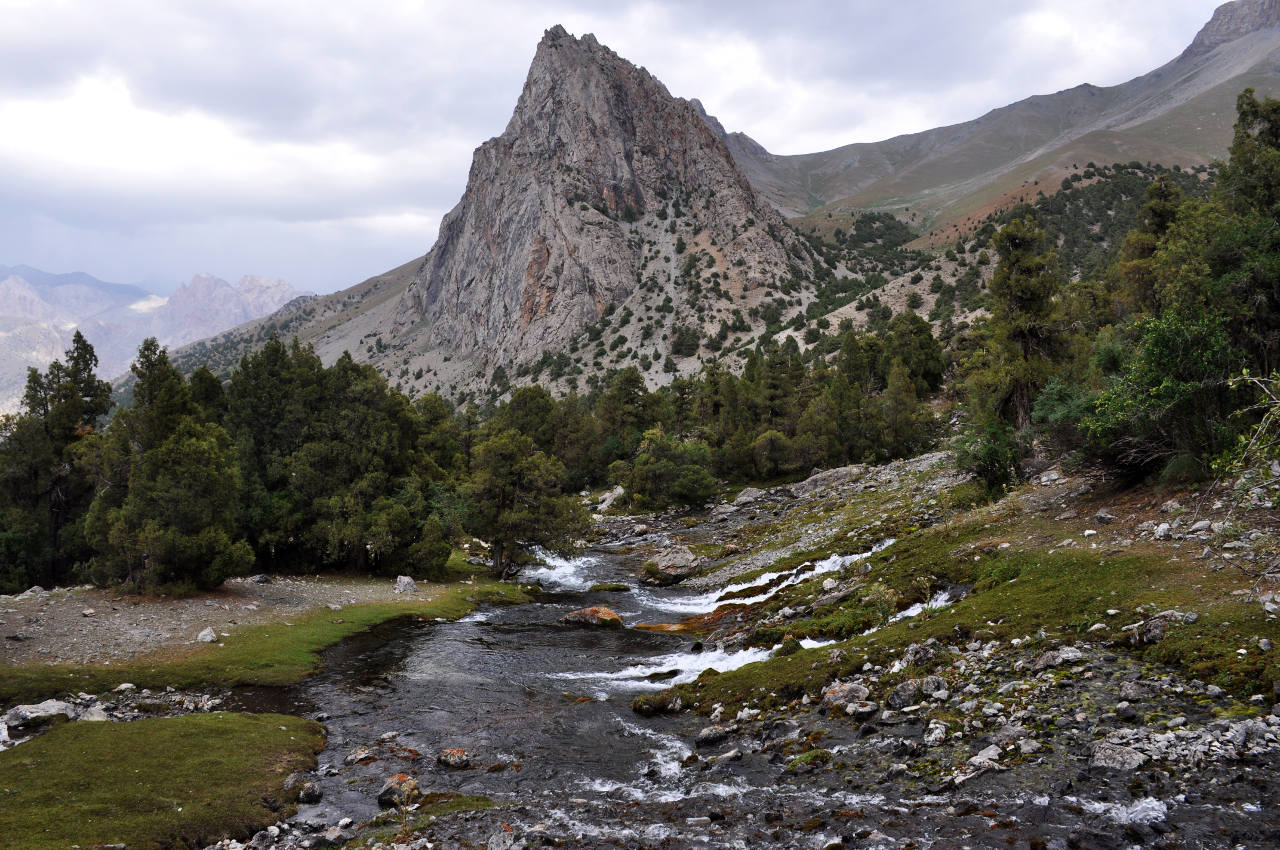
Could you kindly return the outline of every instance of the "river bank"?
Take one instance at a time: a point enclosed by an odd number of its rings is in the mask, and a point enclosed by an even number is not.
[[[304,801],[297,815],[255,835],[248,846],[294,848],[343,844],[424,847],[647,846],[651,847],[1272,846],[1280,839],[1277,811],[1276,624],[1270,586],[1253,581],[1274,519],[1260,508],[1234,512],[1216,492],[1171,494],[1121,488],[1097,477],[1051,470],[997,504],[974,506],[971,485],[939,454],[884,467],[835,469],[787,487],[745,491],[701,515],[603,516],[587,553],[529,568],[521,579],[543,586],[537,602],[480,611],[450,622],[403,622],[365,630],[321,653],[317,675],[270,697],[240,693],[232,708],[286,710],[324,722],[328,738],[314,768],[290,780]],[[593,605],[613,608],[625,628],[598,630],[563,625],[564,614]]]

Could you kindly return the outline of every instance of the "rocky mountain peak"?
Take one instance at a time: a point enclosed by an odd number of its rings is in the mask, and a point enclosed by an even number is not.
[[[475,151],[466,190],[459,204],[442,220],[439,237],[396,309],[390,359],[435,350],[466,360],[479,370],[531,361],[564,345],[612,306],[634,299],[673,297],[703,274],[716,273],[717,288],[740,300],[758,287],[813,267],[801,242],[751,186],[699,106],[672,96],[661,82],[587,35],[577,39],[559,26],[545,31],[515,109],[502,134]],[[719,321],[718,308],[696,310],[708,326]]]
[[[1183,52],[1183,58],[1206,54],[1224,44],[1234,41],[1255,31],[1280,28],[1280,0],[1233,0],[1218,7],[1207,24],[1201,29],[1189,47]]]

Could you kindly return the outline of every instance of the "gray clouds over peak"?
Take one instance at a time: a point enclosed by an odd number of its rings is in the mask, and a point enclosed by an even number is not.
[[[1023,97],[1089,82],[1109,86],[1151,69],[1176,56],[1213,12],[1213,1],[1118,2],[1050,0],[977,2],[717,2],[531,3],[497,0],[452,4],[403,0],[360,4],[294,0],[0,0],[0,264],[27,263],[54,271],[82,270],[115,280],[164,279],[176,283],[201,270],[231,279],[250,272],[286,278],[300,288],[330,291],[404,262],[431,246],[440,217],[460,197],[473,148],[505,127],[542,31],[558,22],[576,35],[591,32],[620,55],[648,68],[677,96],[696,97],[730,129],[744,131],[777,153],[800,153],[963,121]]]

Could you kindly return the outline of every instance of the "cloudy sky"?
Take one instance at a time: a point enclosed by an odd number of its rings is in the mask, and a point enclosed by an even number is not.
[[[83,270],[106,280],[147,283],[163,291],[201,271],[234,280],[246,272],[285,278],[300,288],[328,292],[354,283],[425,253],[435,237],[440,218],[461,196],[473,148],[505,127],[542,31],[559,22],[575,35],[593,31],[602,43],[657,75],[676,96],[696,97],[731,130],[743,130],[775,153],[804,153],[963,121],[1024,97],[1086,83],[1114,85],[1159,66],[1181,52],[1217,6],[1217,0],[853,0],[843,3],[764,0],[725,2],[576,2],[352,0],[0,0],[0,265],[26,263],[53,272]]]

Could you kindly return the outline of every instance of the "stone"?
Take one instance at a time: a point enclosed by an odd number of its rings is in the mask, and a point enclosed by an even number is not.
[[[1153,535],[1156,540],[1166,540],[1171,538],[1172,534],[1172,529],[1170,524],[1166,522],[1157,525],[1153,532]]]
[[[415,581],[411,577],[402,575],[396,578],[394,592],[401,594],[410,594],[417,592],[417,586]]]
[[[459,770],[471,767],[471,760],[467,750],[460,748],[448,748],[440,751],[437,756],[437,763],[442,766]]]
[[[1116,706],[1115,709],[1116,716],[1123,720],[1132,721],[1138,717],[1137,709],[1130,702],[1121,700]]]
[[[558,622],[565,625],[604,628],[622,628],[623,624],[621,617],[611,609],[603,606],[592,606],[567,613],[559,618]]]
[[[79,716],[78,720],[84,722],[106,722],[112,719],[101,705],[94,705],[87,709]]]
[[[298,802],[305,804],[315,804],[320,802],[323,795],[321,790],[315,782],[311,781],[307,781],[299,787],[298,796]]]
[[[923,738],[925,744],[932,746],[942,743],[946,739],[948,732],[948,726],[935,719],[930,721]]]
[[[1083,652],[1074,646],[1067,646],[1045,652],[1033,662],[1033,670],[1038,672],[1051,667],[1055,667],[1067,663],[1073,663],[1083,658]]]
[[[766,496],[766,492],[760,489],[751,487],[745,487],[734,500],[732,504],[740,507],[758,501]]]
[[[1150,694],[1149,687],[1137,681],[1126,681],[1121,684],[1119,691],[1119,696],[1121,700],[1131,702],[1145,700]]]
[[[900,710],[916,703],[921,692],[920,679],[908,679],[895,687],[886,700],[887,706],[892,709]]]
[[[1093,745],[1089,766],[1127,772],[1139,768],[1149,760],[1147,756],[1130,747],[1115,744],[1105,741],[1100,741]]]
[[[795,497],[805,497],[815,493],[826,492],[845,485],[851,484],[861,478],[865,471],[865,466],[860,464],[852,465],[818,472],[801,482],[790,486],[790,490]]]
[[[378,758],[375,752],[369,748],[364,746],[353,749],[344,759],[345,765],[366,764],[376,761]]]
[[[1094,521],[1102,525],[1110,524],[1116,520],[1116,518],[1107,508],[1101,508],[1093,516]]]
[[[879,707],[875,702],[864,700],[850,703],[845,707],[846,714],[859,722],[864,722],[874,717],[879,711]]]
[[[645,564],[642,577],[646,583],[666,586],[677,583],[696,574],[700,567],[700,559],[686,546],[674,546],[663,550],[653,559]]]
[[[916,643],[913,643],[907,647],[901,658],[903,666],[921,666],[926,665],[933,661],[936,655],[935,651],[931,647]]]
[[[1211,521],[1206,519],[1197,521],[1190,527],[1189,532],[1195,534],[1209,532],[1211,529]]]
[[[196,638],[197,642],[215,643],[219,640],[217,633],[211,627],[207,627],[198,634]]]
[[[272,584],[272,579],[266,574],[260,573],[248,577],[245,581],[261,585]]]
[[[726,726],[715,724],[703,728],[696,734],[694,743],[696,747],[704,747],[718,744],[726,740],[739,729],[734,725]]]
[[[419,799],[420,793],[418,782],[407,774],[399,773],[388,778],[379,791],[377,797],[378,804],[384,808],[393,808],[411,805]]]
[[[36,704],[25,704],[16,706],[8,710],[3,716],[3,722],[7,727],[16,728],[45,722],[59,716],[63,716],[70,720],[75,719],[77,715],[77,711],[75,707],[66,702],[54,699],[48,699]]]
[[[1001,747],[1006,746],[1028,736],[1028,730],[1024,727],[1015,723],[1011,723],[1002,727],[992,734],[991,739],[994,746]]]
[[[921,680],[921,689],[924,694],[932,698],[939,699],[946,699],[946,697],[937,697],[938,694],[946,693],[949,686],[947,680],[940,676],[934,675],[930,675]]]
[[[841,683],[837,682],[827,687],[823,693],[822,704],[829,707],[842,706],[867,699],[869,691],[864,685],[853,683]]]

